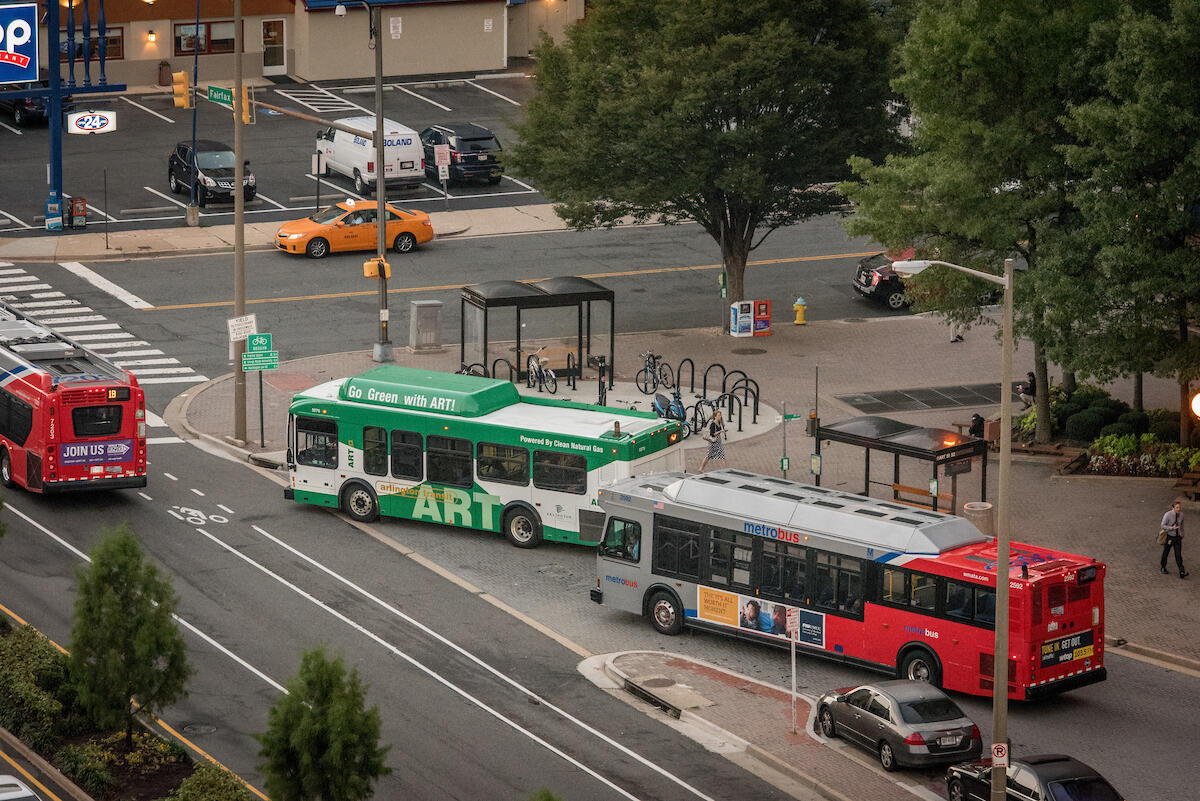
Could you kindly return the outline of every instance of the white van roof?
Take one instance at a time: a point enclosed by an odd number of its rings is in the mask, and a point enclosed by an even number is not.
[[[362,131],[369,134],[374,132],[376,128],[376,119],[374,115],[362,115],[364,116],[350,117],[336,120],[337,124]],[[417,134],[415,130],[395,121],[385,118],[384,122],[385,132],[389,134],[400,133]]]

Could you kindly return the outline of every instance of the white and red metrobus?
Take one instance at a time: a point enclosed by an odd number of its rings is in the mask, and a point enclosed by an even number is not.
[[[144,392],[130,373],[0,302],[0,482],[9,487],[16,485],[40,493],[147,486],[147,454]]]
[[[599,491],[599,502],[606,514],[604,537],[597,554],[597,585],[590,595],[595,602],[649,618],[662,634],[678,634],[685,625],[779,645],[790,642],[785,626],[788,609],[798,610],[797,650],[908,678],[923,679],[956,692],[991,695],[994,658],[996,581],[1010,581],[1009,698],[1032,699],[1104,680],[1104,564],[1091,558],[1014,542],[1008,569],[998,571],[996,542],[960,517],[796,482],[729,469],[698,475],[665,473],[622,479]]]

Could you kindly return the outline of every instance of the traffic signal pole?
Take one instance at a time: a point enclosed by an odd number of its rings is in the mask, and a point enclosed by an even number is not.
[[[244,234],[245,200],[243,152],[243,130],[242,117],[244,108],[243,87],[242,30],[242,0],[234,0],[234,52],[235,70],[233,102],[234,147],[235,161],[234,190],[234,232],[235,240],[234,263],[234,317],[245,316],[246,295],[245,290],[245,241]],[[234,402],[234,438],[243,443],[247,442],[246,375],[242,368],[242,356],[247,348],[244,338],[233,344]]]

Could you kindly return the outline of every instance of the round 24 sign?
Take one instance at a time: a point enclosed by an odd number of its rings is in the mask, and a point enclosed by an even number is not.
[[[109,133],[117,130],[117,119],[114,111],[106,111],[91,110],[82,112],[75,112],[68,115],[67,122],[68,131],[73,134],[90,134]]]

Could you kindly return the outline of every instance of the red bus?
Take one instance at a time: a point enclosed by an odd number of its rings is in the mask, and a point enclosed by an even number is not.
[[[144,393],[131,374],[0,302],[0,481],[7,487],[18,485],[32,492],[49,493],[78,490],[146,487],[147,450]]]
[[[590,597],[598,603],[646,617],[661,634],[678,634],[685,625],[779,645],[788,645],[787,612],[795,608],[797,650],[971,694],[991,695],[993,683],[996,583],[999,575],[1010,582],[1009,698],[1032,699],[1104,680],[1104,564],[1088,557],[1013,542],[1008,570],[998,571],[996,543],[963,518],[878,499],[730,469],[696,475],[665,473],[620,480],[599,492],[599,502],[606,514],[604,537],[597,554],[597,584]]]

